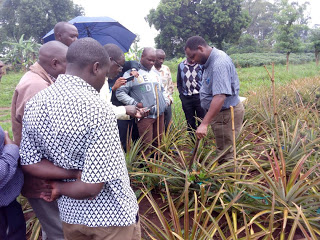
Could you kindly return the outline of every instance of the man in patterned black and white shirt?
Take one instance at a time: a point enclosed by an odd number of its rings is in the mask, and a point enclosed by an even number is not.
[[[70,179],[63,182],[52,182],[52,195],[44,198],[49,201],[61,196],[58,200],[60,215],[63,225],[63,229],[66,240],[81,239],[140,239],[140,225],[138,219],[138,204],[134,193],[130,186],[130,182],[123,153],[121,147],[115,115],[111,107],[99,98],[99,92],[103,84],[108,71],[110,62],[108,54],[100,44],[91,38],[83,38],[70,45],[67,54],[67,69],[65,75],[60,75],[53,85],[35,95],[26,105],[23,123],[23,136],[21,144],[21,164],[26,165],[36,164],[44,158],[65,169],[78,169],[82,171],[81,178],[75,180]]]

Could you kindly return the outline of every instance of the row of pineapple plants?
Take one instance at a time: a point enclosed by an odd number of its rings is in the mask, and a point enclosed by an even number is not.
[[[144,239],[283,239],[320,239],[320,221],[319,166],[320,124],[318,100],[319,96],[320,78],[301,79],[284,86],[277,85],[275,75],[267,70],[271,80],[270,89],[261,89],[257,94],[248,96],[246,104],[246,114],[241,133],[234,143],[236,147],[233,161],[219,165],[212,133],[198,143],[188,132],[181,109],[175,109],[174,120],[169,131],[165,134],[159,147],[154,149],[154,155],[146,156],[141,142],[131,144],[126,156],[129,172],[139,200],[147,199],[151,207],[141,218]],[[158,221],[151,221],[149,215],[157,215]],[[154,195],[160,195],[161,202],[155,200]]]

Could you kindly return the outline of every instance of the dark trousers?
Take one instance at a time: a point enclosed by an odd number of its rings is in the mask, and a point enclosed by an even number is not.
[[[132,140],[135,141],[139,139],[139,134],[137,125],[134,118],[130,120],[117,120],[120,138],[120,140],[124,150],[126,151],[127,143],[128,139],[126,137],[131,135]]]
[[[167,131],[169,125],[172,119],[172,109],[170,104],[169,107],[168,105],[164,113],[164,117],[165,131]]]
[[[3,240],[22,240],[26,239],[26,225],[24,217],[21,206],[16,200],[12,201],[8,206],[4,207],[0,207],[0,239]]]
[[[203,119],[205,115],[205,112],[203,108],[201,107],[199,94],[196,95],[186,96],[182,94],[180,94],[180,98],[182,103],[183,112],[184,111],[188,126],[189,127],[192,129],[196,130],[197,126],[195,117],[197,117]]]

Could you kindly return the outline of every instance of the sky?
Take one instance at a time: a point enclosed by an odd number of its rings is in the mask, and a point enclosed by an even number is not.
[[[80,5],[84,8],[85,12],[85,16],[96,17],[103,16],[107,16],[112,18],[120,23],[128,29],[134,33],[140,35],[139,47],[155,47],[154,39],[158,33],[154,27],[150,28],[149,24],[144,19],[152,8],[156,8],[161,0],[73,0],[74,3]],[[307,11],[311,17],[310,24],[311,28],[315,24],[320,24],[320,16],[319,12],[320,8],[320,0],[308,0],[310,4]],[[298,0],[299,3],[303,3],[307,1],[305,0]]]

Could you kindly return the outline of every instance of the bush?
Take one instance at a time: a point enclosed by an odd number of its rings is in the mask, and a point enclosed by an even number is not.
[[[268,65],[272,63],[284,65],[286,64],[286,56],[285,54],[277,53],[245,53],[243,54],[234,54],[230,55],[236,67],[248,67],[259,66]],[[315,61],[314,55],[313,53],[309,53],[297,54],[292,53],[289,60],[291,65],[292,64],[301,64],[313,61]]]

